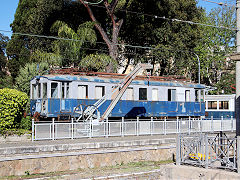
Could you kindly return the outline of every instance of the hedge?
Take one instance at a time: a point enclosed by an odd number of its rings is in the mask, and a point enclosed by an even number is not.
[[[3,88],[5,89],[0,89],[0,131],[6,130],[13,127],[16,124],[21,121],[22,115],[23,117],[24,108],[25,108],[28,101],[28,97],[26,93],[21,92],[17,90],[13,89]]]

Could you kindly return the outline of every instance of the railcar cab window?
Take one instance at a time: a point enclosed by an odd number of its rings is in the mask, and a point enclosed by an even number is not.
[[[147,100],[147,88],[139,88],[139,100]]]
[[[229,101],[219,101],[219,109],[223,109],[228,110],[229,108]]]
[[[99,99],[105,95],[105,87],[103,86],[95,86],[95,99]]]
[[[168,89],[168,101],[176,101],[176,89]]]
[[[58,98],[58,83],[51,83],[51,98]]]
[[[195,89],[195,102],[204,102],[204,90],[199,89]]]

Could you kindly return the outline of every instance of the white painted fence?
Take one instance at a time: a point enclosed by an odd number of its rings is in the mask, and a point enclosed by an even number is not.
[[[123,136],[155,135],[157,135],[164,134],[162,135],[181,133],[187,133],[189,134],[197,132],[207,132],[228,131],[232,131],[232,132],[236,130],[236,120],[232,118],[226,119],[201,119],[192,118],[182,119],[178,118],[175,120],[170,120],[166,119],[162,120],[158,119],[143,119],[139,120],[139,118],[135,119],[126,119],[126,121],[123,117],[121,121],[113,122],[109,122],[107,121],[98,123],[98,124],[90,122],[87,123],[83,122],[74,122],[73,120],[70,122],[58,122],[54,121],[50,122],[32,122],[32,140],[44,140],[67,139],[85,138],[98,137]]]

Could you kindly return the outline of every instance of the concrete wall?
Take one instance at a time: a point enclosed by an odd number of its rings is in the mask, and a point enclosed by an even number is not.
[[[72,153],[66,152],[46,154],[23,155],[11,159],[4,158],[0,163],[0,176],[24,175],[27,170],[31,174],[42,173],[59,171],[74,170],[81,168],[90,168],[107,166],[111,166],[124,163],[143,161],[154,161],[167,160],[172,159],[176,148],[169,146],[163,146],[159,147],[131,148],[123,149],[99,150],[97,149],[89,151],[73,152]]]

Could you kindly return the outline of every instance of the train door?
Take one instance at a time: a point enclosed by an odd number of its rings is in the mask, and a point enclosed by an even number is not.
[[[47,85],[47,83],[42,83],[42,102],[41,106],[42,108],[42,112],[43,114],[47,114],[47,109],[48,105],[47,94],[48,91],[46,90],[48,90]]]
[[[61,94],[60,92],[61,96],[61,104],[60,102],[61,106],[61,112],[70,112],[70,107],[69,102],[70,104],[69,97],[69,82],[62,82],[61,85]]]
[[[202,103],[204,103],[204,90],[200,89],[195,89],[195,108],[194,106],[195,112],[199,112],[198,113],[204,110],[202,108]]]

